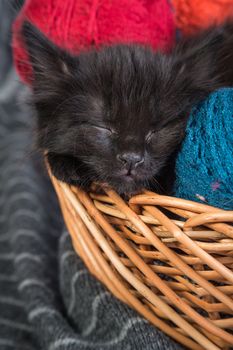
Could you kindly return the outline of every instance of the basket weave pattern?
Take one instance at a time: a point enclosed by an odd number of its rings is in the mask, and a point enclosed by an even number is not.
[[[103,189],[102,194],[95,188],[89,193],[63,183],[50,176],[57,193],[67,227],[70,233],[75,251],[83,260],[89,269],[115,296],[135,309],[154,325],[189,349],[230,349],[233,343],[233,211],[226,211],[206,205],[184,200],[160,195],[146,191],[142,194],[135,196],[127,203],[111,189]]]

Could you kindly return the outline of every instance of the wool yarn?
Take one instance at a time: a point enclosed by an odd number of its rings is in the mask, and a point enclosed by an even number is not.
[[[174,194],[178,197],[194,200],[222,208],[233,210],[233,88],[224,88],[212,93],[208,98],[193,109],[188,122],[186,132],[186,136],[178,156],[176,164],[176,180]]]
[[[172,4],[174,8],[176,24],[183,34],[188,35],[194,34],[201,30],[206,28],[211,25],[215,24],[219,24],[223,22],[229,17],[233,17],[233,0],[172,0]]]
[[[15,22],[13,28],[13,50],[15,63],[17,70],[23,81],[29,82],[32,75],[31,67],[28,62],[28,57],[21,34],[21,28],[24,21],[28,20],[32,23],[53,42],[60,47],[66,49],[75,54],[93,47],[99,48],[102,45],[108,45],[120,43],[135,43],[147,45],[154,49],[169,50],[173,43],[175,38],[175,28],[173,14],[168,0],[27,0]]]

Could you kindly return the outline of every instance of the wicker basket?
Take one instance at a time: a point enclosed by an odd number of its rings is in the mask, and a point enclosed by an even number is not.
[[[118,298],[136,310],[158,328],[188,348],[193,349],[230,349],[233,343],[233,211],[226,211],[202,204],[180,199],[158,195],[147,191],[130,199],[127,203],[111,189],[103,189],[101,194],[96,188],[88,194],[81,190],[58,181],[51,175],[60,203],[65,221],[71,236],[74,248],[92,273]]]

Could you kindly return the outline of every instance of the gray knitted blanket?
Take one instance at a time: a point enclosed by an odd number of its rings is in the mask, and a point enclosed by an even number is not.
[[[27,91],[18,81],[12,66],[11,50],[9,44],[12,15],[12,1],[0,0],[0,168],[0,350],[33,350],[38,349],[47,350],[108,350],[113,349],[134,350],[138,349],[149,350],[156,349],[177,350],[182,348],[148,323],[132,310],[117,300],[97,281],[89,273],[72,248],[70,238],[64,226],[55,194],[45,171],[42,160],[33,149],[34,137],[34,117],[24,101]]]

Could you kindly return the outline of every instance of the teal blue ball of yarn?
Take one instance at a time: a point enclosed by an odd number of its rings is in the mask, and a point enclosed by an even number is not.
[[[233,210],[233,88],[224,88],[212,93],[205,101],[201,103],[192,110],[186,129],[186,135],[177,159],[176,166],[176,180],[175,184],[174,195],[178,197],[197,201],[205,203],[228,210]]]

